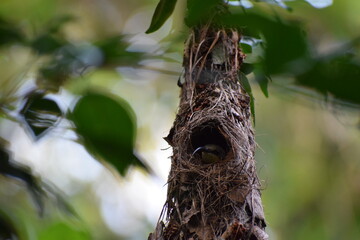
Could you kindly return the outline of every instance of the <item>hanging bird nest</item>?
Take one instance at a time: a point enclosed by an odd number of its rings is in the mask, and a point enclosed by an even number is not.
[[[173,149],[172,163],[168,181],[168,191],[166,203],[156,230],[148,239],[250,239],[267,240],[267,235],[263,231],[265,224],[259,189],[260,185],[256,173],[254,155],[255,145],[254,134],[251,123],[250,98],[243,90],[237,79],[237,75],[244,56],[238,48],[239,37],[237,31],[214,30],[208,26],[200,30],[196,30],[190,35],[184,55],[185,82],[182,86],[180,106],[174,125],[166,139]],[[209,144],[214,144],[221,147],[225,153],[225,157],[214,163],[204,163],[194,152],[197,148]]]

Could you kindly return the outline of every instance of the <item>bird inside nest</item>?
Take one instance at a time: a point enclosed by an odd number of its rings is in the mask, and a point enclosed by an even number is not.
[[[195,154],[199,157],[203,163],[207,163],[207,164],[211,163],[215,163],[220,161],[224,159],[225,157],[225,151],[221,146],[214,144],[206,144],[206,145],[198,147],[193,153],[194,156]]]

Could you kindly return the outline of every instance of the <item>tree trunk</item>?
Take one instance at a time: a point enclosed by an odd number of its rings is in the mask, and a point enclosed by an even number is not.
[[[228,29],[221,29],[207,25],[200,28],[194,28],[186,42],[183,61],[185,81],[182,85],[179,110],[174,125],[165,139],[173,148],[172,164],[168,180],[168,192],[166,202],[155,231],[149,235],[149,240],[212,239],[236,240],[241,239],[264,240],[269,238],[265,232],[265,223],[260,194],[260,185],[256,172],[254,154],[255,146],[254,133],[251,122],[250,98],[245,92],[238,80],[238,75],[244,56],[238,46],[240,37],[238,30]],[[204,162],[204,155],[198,154],[197,149],[212,145],[219,146],[225,153],[213,162]]]

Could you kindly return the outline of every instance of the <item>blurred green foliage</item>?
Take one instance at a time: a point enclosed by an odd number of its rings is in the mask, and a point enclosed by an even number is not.
[[[4,19],[0,18],[0,46],[13,43],[16,42],[22,42],[24,38],[24,37],[20,30],[15,27],[11,22],[7,21]]]
[[[18,179],[26,184],[29,190],[29,191],[33,198],[37,207],[38,207],[39,215],[42,215],[44,210],[44,199],[45,195],[41,186],[40,185],[39,180],[34,177],[32,173],[30,168],[14,163],[11,158],[8,152],[4,148],[5,143],[1,142],[0,149],[0,174],[10,177]]]
[[[358,16],[359,2],[349,0],[336,3],[326,9],[317,9],[302,1],[247,1],[252,7],[248,9],[243,1],[228,1],[234,5],[226,10],[219,0],[206,1],[188,0],[184,10],[176,0],[144,1],[90,1],[4,0],[0,5],[0,105],[0,127],[5,128],[7,120],[27,129],[35,142],[58,127],[59,122],[65,119],[70,120],[80,143],[96,158],[111,165],[123,176],[132,165],[148,169],[134,152],[137,131],[136,122],[131,105],[138,104],[138,97],[130,97],[130,105],[120,96],[113,96],[114,81],[110,81],[117,72],[124,78],[120,67],[127,67],[140,72],[147,62],[168,61],[174,49],[180,49],[184,42],[163,39],[155,49],[134,46],[134,36],[125,31],[134,28],[130,20],[137,14],[156,9],[149,27],[143,25],[137,20],[135,32],[160,34],[173,13],[174,27],[176,18],[189,27],[205,22],[209,16],[214,17],[214,25],[239,28],[244,38],[239,44],[247,55],[238,78],[252,98],[252,113],[257,108],[257,127],[259,145],[266,150],[266,154],[258,152],[260,170],[264,164],[267,169],[263,176],[270,179],[264,198],[266,213],[273,239],[356,239],[360,234],[359,180],[360,170],[359,164],[360,154],[356,147],[359,142],[358,134],[348,130],[327,115],[326,120],[319,120],[325,113],[294,104],[290,96],[308,96],[329,101],[335,110],[347,105],[357,112],[360,102],[359,32],[352,30],[360,27]],[[36,224],[29,208],[23,207],[27,201],[21,193],[13,194],[8,193],[1,200],[0,211],[9,207],[15,214],[4,213],[0,219],[1,236],[9,237],[12,233],[32,239],[76,239],[93,239],[92,233],[99,239],[118,238],[109,233],[98,222],[91,225],[103,230],[90,233],[66,220],[60,222],[55,219],[40,227]],[[45,205],[42,198],[47,195],[53,195],[67,210],[71,211],[59,192],[38,182],[31,169],[15,163],[10,149],[1,140],[1,174],[18,179],[28,187],[40,209]],[[64,90],[80,98],[65,109],[50,95],[60,95]],[[91,81],[95,78],[106,91],[92,91],[98,86]],[[268,98],[264,100],[252,83],[258,83],[261,91]],[[288,97],[282,101],[271,98],[274,94]],[[138,88],[140,94],[147,94],[153,90]],[[87,214],[97,219],[95,210],[91,208]],[[172,34],[186,32],[183,27],[178,27]],[[30,89],[24,88],[31,80],[36,85]],[[146,116],[137,116],[138,121],[146,121]],[[163,85],[155,91],[169,91]],[[138,39],[154,40],[141,34]],[[169,70],[159,67],[160,72]],[[145,18],[150,22],[150,13]],[[347,114],[344,109],[340,114]]]
[[[349,39],[347,44],[340,48],[321,56],[313,52],[314,47],[309,42],[305,33],[304,29],[298,20],[290,19],[289,15],[279,11],[274,14],[269,14],[261,5],[257,5],[254,0],[255,7],[248,9],[238,7],[231,11],[225,10],[223,2],[219,0],[208,1],[205,6],[202,1],[194,0],[187,0],[187,14],[185,20],[187,26],[192,27],[211,21],[212,24],[219,27],[238,28],[246,38],[254,38],[262,39],[263,54],[257,57],[258,61],[252,62],[255,79],[258,83],[264,94],[268,97],[268,84],[271,78],[278,75],[293,77],[297,85],[311,88],[326,96],[330,95],[344,103],[356,104],[358,106],[360,103],[360,95],[353,89],[360,89],[359,73],[360,63],[357,38],[353,40]],[[165,0],[159,2],[158,6],[154,14],[153,19],[156,23],[151,24],[150,28],[153,32],[162,25],[172,12],[174,8],[166,8],[162,6],[168,5],[173,6],[174,1]],[[289,10],[292,9],[282,1],[273,1],[268,0],[263,2],[274,4]],[[246,46],[245,52],[248,52],[251,57],[252,51],[249,47],[258,47],[258,42],[254,41],[248,45],[242,44]],[[242,1],[237,1],[240,5]],[[252,73],[247,70],[247,74]]]
[[[348,239],[357,239],[360,235],[359,206],[360,191],[359,193],[360,152],[357,146],[360,140],[359,132],[350,125],[350,119],[344,111],[335,110],[331,112],[317,107],[309,107],[309,101],[294,101],[294,97],[286,93],[282,93],[280,98],[270,98],[258,97],[257,126],[256,140],[260,147],[256,152],[260,177],[263,181],[263,201],[265,212],[270,228],[270,235],[275,239],[331,239],[335,238]]]
[[[50,240],[48,239],[55,240],[71,239],[74,240],[88,240],[92,239],[88,232],[82,231],[75,229],[71,226],[66,224],[63,222],[58,222],[60,223],[55,223],[48,227],[48,228],[41,232],[38,239],[41,240]]]
[[[149,27],[146,33],[150,33],[154,32],[160,28],[170,16],[172,13],[175,7],[177,0],[160,0],[156,8]]]
[[[35,140],[39,138],[46,133],[46,131],[54,127],[55,127],[62,115],[62,111],[54,100],[44,98],[44,92],[35,92],[30,93],[26,98],[26,102],[24,106],[21,111],[21,115],[24,117],[24,121],[28,127]]]
[[[19,239],[19,236],[16,229],[15,230],[15,226],[9,217],[2,213],[0,213],[0,239]]]
[[[132,165],[137,165],[147,169],[143,163],[134,155],[133,150],[135,142],[136,130],[134,115],[129,105],[123,101],[117,101],[105,95],[97,93],[87,93],[78,101],[73,111],[69,117],[74,123],[76,128],[76,132],[82,137],[83,143],[89,152],[97,156],[113,165],[121,175],[125,175],[128,168]]]

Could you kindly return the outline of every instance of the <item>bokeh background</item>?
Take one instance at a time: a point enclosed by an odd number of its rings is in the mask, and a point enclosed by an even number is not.
[[[67,214],[51,197],[46,201],[44,216],[40,217],[32,199],[24,184],[13,178],[0,177],[0,213],[16,230],[21,239],[37,240],[56,239],[134,239],[146,239],[156,224],[166,197],[166,180],[170,165],[171,150],[163,139],[170,129],[177,110],[179,90],[176,84],[182,70],[182,50],[187,31],[183,24],[183,1],[179,1],[174,14],[159,31],[148,35],[144,33],[148,27],[157,1],[145,0],[130,1],[120,0],[1,0],[0,5],[0,18],[14,23],[14,28],[21,28],[29,37],[39,35],[57,19],[71,19],[58,27],[60,36],[84,51],[83,59],[95,65],[102,59],[93,43],[116,36],[122,36],[127,43],[126,53],[138,52],[150,56],[135,64],[133,59],[124,57],[121,61],[102,68],[86,69],[80,74],[73,74],[57,94],[52,96],[63,110],[71,109],[79,95],[88,89],[103,89],[126,100],[135,112],[137,125],[136,152],[154,171],[156,175],[150,175],[135,167],[131,168],[125,176],[120,176],[114,170],[99,163],[78,143],[70,122],[63,119],[58,126],[37,142],[32,139],[25,127],[6,117],[0,118],[0,137],[7,140],[14,160],[31,168],[34,173],[58,191],[75,210],[77,217]],[[312,91],[294,86],[290,81],[283,80],[269,84],[269,98],[264,97],[257,85],[252,86],[255,99],[258,172],[263,183],[263,201],[270,238],[275,240],[296,239],[358,239],[360,235],[360,150],[359,109],[335,103]],[[303,22],[306,33],[316,52],[321,53],[328,51],[360,35],[360,2],[355,0],[336,1],[324,8],[316,8],[303,1],[287,2],[293,9],[290,15]],[[37,71],[49,61],[49,56],[34,53],[31,49],[20,44],[9,44],[0,48],[0,98],[2,102],[19,96],[35,86]],[[269,11],[285,12],[286,10],[270,5]],[[327,5],[332,1],[313,1]]]

